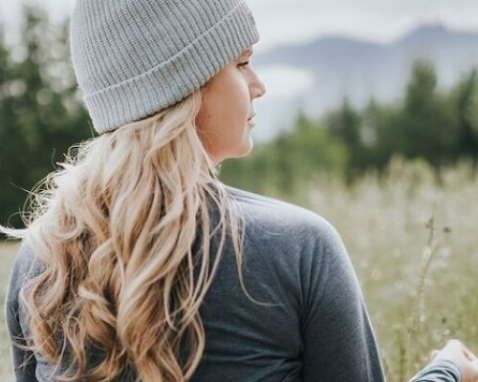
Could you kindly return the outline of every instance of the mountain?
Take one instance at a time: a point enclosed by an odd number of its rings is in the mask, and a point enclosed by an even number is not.
[[[259,75],[263,73],[265,78],[271,69],[279,67],[307,74],[310,79],[301,91],[281,99],[277,97],[267,101],[265,96],[258,109],[258,115],[263,114],[258,121],[264,129],[262,137],[273,137],[279,122],[283,127],[291,122],[298,104],[303,105],[304,111],[311,116],[318,116],[338,106],[346,95],[352,104],[359,108],[365,106],[372,97],[381,102],[392,102],[402,95],[409,78],[412,62],[419,58],[428,58],[435,64],[440,88],[447,88],[456,83],[460,76],[478,65],[478,33],[449,30],[441,24],[433,24],[419,27],[401,38],[388,44],[381,44],[337,36],[326,37],[302,45],[282,46],[263,54],[254,54],[253,64]],[[287,83],[286,78],[276,76],[273,83],[265,82],[267,87],[280,89],[282,80]]]

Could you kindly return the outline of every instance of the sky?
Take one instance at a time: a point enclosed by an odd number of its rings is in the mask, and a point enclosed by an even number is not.
[[[280,44],[288,44],[303,43],[322,36],[335,35],[344,35],[360,39],[386,43],[399,38],[421,24],[441,23],[451,29],[478,31],[478,0],[312,0],[247,0],[256,19],[261,39],[255,47],[257,52],[264,52]],[[0,0],[0,19],[5,20],[10,35],[19,22],[19,12],[21,0]],[[60,20],[71,13],[76,0],[29,0],[30,2],[43,4],[50,11],[53,22]]]

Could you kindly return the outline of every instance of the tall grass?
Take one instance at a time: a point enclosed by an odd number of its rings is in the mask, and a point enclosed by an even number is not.
[[[474,352],[478,351],[478,198],[478,179],[471,175],[471,165],[464,163],[443,171],[440,186],[436,182],[435,175],[429,166],[420,161],[410,162],[394,159],[383,178],[371,172],[349,188],[337,178],[313,179],[300,198],[294,200],[327,218],[340,232],[356,269],[372,319],[381,350],[384,368],[389,382],[403,382],[427,363],[431,349],[442,347],[450,337],[461,338]],[[0,248],[0,300],[3,304],[7,279],[16,246],[3,244]],[[0,321],[0,382],[13,380],[3,317]],[[279,189],[270,194],[281,198]]]
[[[380,345],[388,382],[403,382],[428,362],[430,350],[443,346],[450,337],[460,337],[473,351],[478,351],[478,179],[472,172],[471,164],[464,162],[453,168],[444,169],[438,185],[434,171],[423,161],[408,162],[395,158],[383,178],[371,172],[349,189],[334,179],[310,185],[308,197],[305,204],[331,221],[341,234],[359,277]]]
[[[0,382],[9,382],[14,381],[14,379],[11,367],[12,361],[5,319],[5,298],[8,280],[12,263],[18,246],[17,244],[8,243],[0,241],[0,303],[2,313],[0,319]]]

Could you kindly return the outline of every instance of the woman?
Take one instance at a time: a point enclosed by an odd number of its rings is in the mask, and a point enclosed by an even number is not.
[[[373,331],[362,295],[341,237],[332,225],[319,215],[291,204],[224,185],[217,179],[219,164],[226,158],[246,156],[252,150],[253,100],[265,94],[265,87],[249,64],[252,48],[259,38],[253,16],[243,0],[160,1],[134,0],[78,0],[71,21],[71,52],[75,72],[98,137],[82,143],[75,158],[69,157],[60,170],[49,175],[38,192],[25,230],[1,230],[23,240],[11,276],[7,300],[7,318],[14,351],[15,370],[18,381],[82,380],[87,381],[342,381],[384,381],[384,377]],[[455,363],[440,364],[457,372]]]

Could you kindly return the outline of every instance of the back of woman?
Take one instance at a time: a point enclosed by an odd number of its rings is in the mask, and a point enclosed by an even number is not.
[[[242,275],[247,294],[242,290],[240,276],[232,242],[226,238],[216,274],[199,310],[204,325],[206,338],[204,355],[191,381],[307,381],[330,380],[353,381],[384,381],[373,334],[357,281],[338,233],[328,222],[316,214],[290,204],[226,186],[226,190],[237,203],[245,218],[245,230]],[[13,278],[21,275],[26,264],[34,261],[33,251],[25,244],[19,252]],[[50,380],[48,375],[54,368],[37,359],[36,370],[38,380]],[[88,354],[90,367],[105,354],[97,348]],[[220,234],[215,234],[211,241],[212,263],[220,241]],[[183,362],[190,354],[190,345],[183,339],[180,348]],[[212,209],[212,225],[218,224],[219,214]],[[200,277],[200,264],[195,267],[195,281]],[[126,382],[129,378],[124,372],[119,380]],[[20,322],[21,328],[28,328],[27,322]]]

